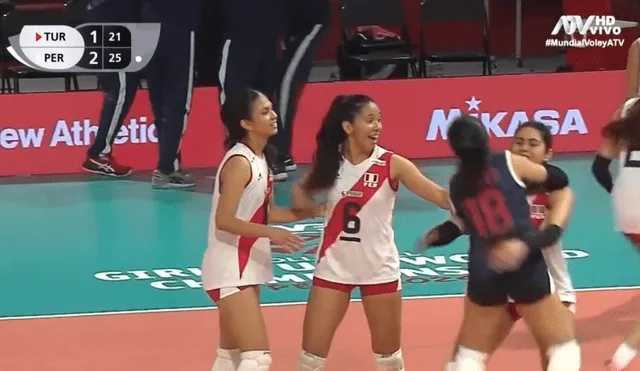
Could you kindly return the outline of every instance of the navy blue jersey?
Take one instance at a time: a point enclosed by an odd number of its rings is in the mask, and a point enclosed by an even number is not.
[[[463,219],[468,233],[470,236],[471,248],[479,244],[484,245],[502,237],[514,237],[521,236],[533,230],[530,218],[530,207],[526,198],[526,191],[524,183],[518,179],[511,166],[510,154],[504,152],[495,152],[490,155],[489,166],[484,178],[483,185],[474,197],[467,197],[462,190],[464,185],[459,173],[453,176],[450,183],[450,197],[456,214]]]

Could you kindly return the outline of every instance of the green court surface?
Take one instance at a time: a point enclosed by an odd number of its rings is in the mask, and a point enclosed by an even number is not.
[[[209,307],[211,303],[200,287],[200,262],[205,248],[211,203],[210,178],[204,180],[202,192],[152,191],[146,177],[139,180],[88,180],[0,185],[0,224],[3,237],[0,247],[0,269],[2,273],[0,317],[13,317]],[[614,233],[609,196],[591,179],[590,157],[582,156],[556,158],[555,162],[569,174],[576,197],[572,221],[562,241],[576,287],[582,289],[640,286],[638,254],[621,235]],[[414,242],[423,231],[447,217],[446,213],[402,189],[398,196],[394,218],[397,245],[401,252],[404,295],[408,297],[460,294],[464,288],[467,238],[459,239],[455,244],[420,254],[414,252]],[[305,302],[313,268],[314,254],[307,251],[317,245],[322,224],[318,219],[285,226],[306,237],[307,245],[304,251],[293,254],[274,252],[275,280],[261,291],[264,304]],[[423,171],[440,184],[446,184],[453,171],[451,163],[421,161]],[[291,182],[276,184],[276,203],[286,205]]]

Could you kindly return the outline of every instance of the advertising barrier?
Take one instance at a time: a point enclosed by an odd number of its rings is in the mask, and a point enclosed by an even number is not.
[[[294,159],[301,164],[310,162],[315,146],[315,136],[323,116],[333,97],[339,94],[363,93],[371,96],[379,105],[382,111],[384,127],[379,144],[409,158],[434,158],[449,157],[451,153],[446,142],[446,129],[449,121],[461,112],[477,115],[488,129],[495,149],[506,148],[518,125],[523,121],[534,119],[549,125],[554,136],[555,153],[590,151],[596,150],[600,144],[600,129],[606,124],[620,104],[624,88],[624,71],[513,75],[399,80],[389,81],[316,83],[308,85],[303,93],[294,128]],[[81,172],[81,163],[97,129],[102,97],[101,92],[78,92],[72,93],[10,94],[0,96],[0,176],[72,173]],[[194,92],[193,103],[183,144],[184,165],[191,168],[216,166],[222,156],[224,133],[219,117],[217,90],[212,88],[199,88]],[[114,152],[120,162],[133,166],[138,170],[154,169],[157,158],[157,138],[146,91],[140,91],[117,137]]]

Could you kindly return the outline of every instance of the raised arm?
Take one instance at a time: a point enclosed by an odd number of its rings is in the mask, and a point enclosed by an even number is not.
[[[443,209],[449,210],[449,198],[447,190],[437,184],[422,174],[418,168],[412,162],[401,156],[394,154],[391,158],[391,181],[396,182],[400,182],[406,186],[411,192],[422,198],[435,204]]]

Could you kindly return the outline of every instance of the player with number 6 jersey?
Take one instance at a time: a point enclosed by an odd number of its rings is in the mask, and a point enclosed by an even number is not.
[[[640,98],[634,97],[626,101],[620,111],[620,117],[613,120],[603,128],[604,141],[592,165],[592,171],[599,184],[611,194],[613,203],[613,213],[617,227],[636,248],[640,248],[640,193],[638,189],[640,182]],[[627,370],[630,364],[637,354],[640,347],[640,320],[639,318],[631,332],[615,352],[610,362],[610,370],[615,371]],[[620,166],[615,183],[608,168],[615,157],[619,159]]]
[[[317,147],[311,172],[292,191],[296,207],[305,209],[314,207],[314,197],[321,194],[326,196],[325,226],[317,256],[316,268],[304,318],[302,348],[297,367],[298,371],[323,371],[333,337],[348,308],[352,290],[359,287],[371,334],[371,343],[377,371],[405,371],[400,342],[401,312],[402,305],[399,260],[392,227],[392,214],[398,187],[401,183],[414,193],[444,209],[448,209],[448,194],[445,190],[424,176],[412,162],[377,145],[382,126],[380,109],[371,98],[363,95],[336,96],[325,116],[317,136]]]
[[[461,230],[466,229],[470,237],[469,260],[468,267],[469,273],[463,324],[460,330],[453,371],[481,371],[486,369],[486,361],[495,348],[495,341],[503,332],[501,324],[510,297],[515,301],[518,312],[522,315],[537,341],[540,348],[549,358],[548,371],[578,371],[581,365],[580,350],[573,331],[573,322],[555,291],[541,249],[554,244],[561,235],[561,226],[548,224],[542,231],[537,232],[530,221],[530,209],[526,196],[526,185],[540,185],[550,190],[565,188],[568,184],[566,177],[550,171],[544,166],[507,151],[495,152],[490,151],[488,134],[483,124],[475,117],[463,114],[451,123],[448,130],[448,142],[459,161],[457,173],[451,179],[450,194],[455,221]]]
[[[339,285],[372,285],[392,282],[399,287],[399,255],[394,239],[394,233],[391,223],[397,188],[390,178],[390,164],[393,153],[376,145],[370,157],[359,164],[353,166],[347,159],[343,162],[333,187],[327,191],[327,219],[317,255],[316,268],[314,274],[315,284],[331,285],[329,282]]]

